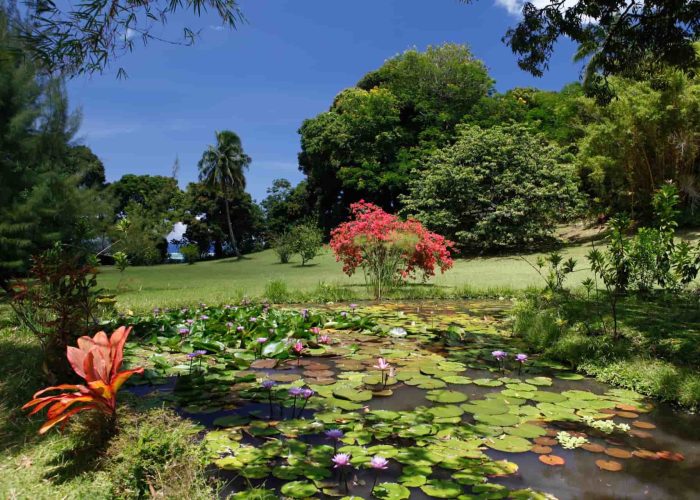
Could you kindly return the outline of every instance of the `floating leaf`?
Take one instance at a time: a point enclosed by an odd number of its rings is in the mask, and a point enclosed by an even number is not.
[[[433,479],[428,482],[420,488],[426,495],[436,498],[456,498],[462,494],[462,486],[458,483],[452,481]]]
[[[526,383],[537,386],[551,386],[552,384],[552,379],[548,377],[540,376],[531,378],[525,380]]]
[[[480,379],[477,379],[473,380],[473,383],[478,386],[485,387],[496,387],[504,385],[502,384],[504,383],[499,380],[495,379],[489,379],[484,378]]]
[[[410,496],[410,490],[404,486],[396,483],[385,482],[378,485],[372,490],[372,494],[377,498],[383,500],[399,500],[408,499]]]
[[[317,493],[318,489],[313,483],[304,481],[292,481],[284,484],[281,488],[281,493],[285,496],[293,498],[307,498]]]
[[[655,425],[649,422],[641,421],[636,421],[632,423],[632,426],[642,429],[655,429],[656,427]]]
[[[605,448],[605,447],[599,444],[593,443],[586,443],[581,446],[581,448],[590,452],[596,453],[600,453],[604,452]]]
[[[485,441],[487,447],[500,451],[512,453],[519,453],[529,451],[533,443],[526,439],[516,436],[505,435],[499,438],[490,438]]]
[[[510,414],[474,414],[474,419],[480,422],[488,425],[497,426],[513,426],[519,423],[521,418],[516,415]]]
[[[580,374],[571,372],[563,372],[565,373],[561,373],[555,374],[555,377],[561,380],[567,380],[572,381],[581,380],[585,377],[584,376]]]
[[[616,472],[622,470],[622,464],[618,462],[610,460],[609,461],[603,460],[596,460],[595,463],[600,469],[612,472]]]
[[[628,451],[623,449],[610,447],[605,449],[604,453],[615,458],[623,459],[627,459],[632,457],[632,453]]]
[[[465,401],[468,399],[466,395],[462,393],[457,391],[445,390],[432,390],[427,393],[425,397],[429,400],[440,403],[460,403]]]
[[[554,455],[541,455],[537,458],[539,458],[540,462],[550,466],[561,466],[565,464],[565,460],[561,457]]]

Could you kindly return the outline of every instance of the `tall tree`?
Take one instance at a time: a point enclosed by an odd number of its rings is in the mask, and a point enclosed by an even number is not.
[[[200,180],[222,197],[224,202],[230,241],[234,255],[240,258],[240,253],[234,232],[231,218],[230,199],[244,191],[246,183],[244,172],[252,161],[250,157],[244,153],[242,143],[238,135],[234,132],[225,130],[215,133],[216,139],[216,145],[210,145],[204,153],[198,165]]]
[[[585,87],[601,100],[608,101],[613,95],[607,78],[612,75],[645,78],[655,67],[668,65],[682,69],[694,68],[696,58],[693,42],[700,38],[700,2],[685,0],[558,0],[530,1],[518,0],[515,5],[521,5],[523,18],[515,27],[508,30],[504,39],[518,58],[519,67],[539,77],[547,68],[559,38],[568,38],[579,45],[578,58],[587,60]],[[461,0],[465,3],[471,3],[475,0]]]

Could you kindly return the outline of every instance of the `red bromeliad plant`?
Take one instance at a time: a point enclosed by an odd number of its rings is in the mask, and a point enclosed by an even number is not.
[[[372,289],[376,298],[381,298],[382,291],[398,285],[408,278],[413,278],[420,271],[423,281],[434,275],[436,266],[443,272],[452,267],[451,250],[455,244],[440,235],[430,232],[418,221],[411,219],[404,221],[394,215],[386,213],[379,206],[362,201],[350,205],[352,220],[341,224],[332,231],[330,245],[336,256],[336,261],[343,261],[343,271],[350,276],[360,267],[364,270],[366,280]]]
[[[108,417],[113,425],[116,417],[116,394],[123,383],[134,374],[141,374],[145,370],[141,367],[129,370],[120,371],[123,359],[123,347],[132,328],[120,327],[108,338],[105,332],[98,332],[94,337],[84,336],[77,340],[78,348],[70,346],[67,349],[67,358],[75,373],[86,381],[87,385],[62,384],[44,389],[35,393],[33,399],[24,405],[23,410],[35,406],[30,415],[37,413],[50,404],[47,414],[48,419],[38,431],[41,435],[60,422],[63,427],[72,416],[82,411],[96,410]],[[59,390],[72,391],[49,396],[40,396],[46,392]]]

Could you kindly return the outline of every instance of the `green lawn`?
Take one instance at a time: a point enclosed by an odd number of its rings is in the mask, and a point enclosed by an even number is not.
[[[118,270],[109,266],[102,267],[98,278],[100,287],[118,295],[120,307],[145,308],[160,306],[174,306],[199,302],[221,303],[247,296],[251,297],[263,295],[266,284],[272,280],[283,280],[290,290],[305,292],[311,291],[322,283],[341,287],[359,298],[367,298],[362,273],[348,278],[342,271],[342,267],[328,250],[303,268],[297,259],[288,264],[279,264],[273,251],[268,250],[248,255],[243,260],[229,259],[201,262],[192,265],[178,264],[128,268],[121,276]],[[458,259],[453,268],[429,281],[427,288],[447,290],[457,287],[469,287],[477,290],[494,289],[522,289],[532,285],[542,285],[541,277],[519,256]],[[591,245],[580,245],[564,249],[564,254],[578,259],[581,270],[573,275],[568,283],[573,286],[589,275],[585,256]],[[534,264],[538,254],[524,256]]]
[[[192,265],[172,264],[144,267],[130,267],[122,274],[111,266],[102,267],[98,279],[99,285],[107,292],[117,294],[120,307],[139,309],[165,306],[174,307],[201,302],[216,304],[248,297],[259,297],[264,295],[266,285],[273,280],[283,280],[290,292],[312,293],[321,284],[329,285],[348,297],[360,299],[369,298],[361,272],[349,278],[342,271],[342,266],[336,262],[330,250],[326,248],[314,261],[302,267],[297,257],[288,264],[279,264],[276,255],[272,250],[246,255],[242,260],[230,259],[201,262]],[[464,259],[457,259],[453,268],[444,274],[438,274],[423,287],[409,287],[408,292],[417,292],[438,298],[443,294],[458,290],[467,290],[490,295],[522,290],[530,286],[544,286],[542,279],[523,258],[534,265],[538,257],[544,253]],[[565,258],[572,257],[578,261],[577,270],[567,278],[566,287],[576,287],[586,278],[591,276],[585,256],[591,248],[591,243],[569,245],[560,251]],[[683,231],[682,237],[692,242],[700,240],[700,231]],[[294,296],[304,301],[312,301],[328,294],[318,293],[310,297]],[[604,244],[599,242],[598,246],[602,248]]]

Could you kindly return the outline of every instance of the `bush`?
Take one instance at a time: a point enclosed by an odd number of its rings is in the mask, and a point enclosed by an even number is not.
[[[291,295],[286,282],[282,280],[271,280],[266,283],[265,288],[264,297],[271,302],[276,303],[283,303],[288,301]]]
[[[57,379],[71,380],[74,375],[65,357],[67,346],[76,344],[79,337],[90,333],[97,323],[97,313],[99,291],[96,287],[96,270],[92,263],[83,255],[75,255],[57,243],[55,247],[35,257],[27,279],[13,284],[13,294],[10,304],[22,324],[32,332],[40,342],[44,357],[44,371],[53,382]]]
[[[193,264],[200,259],[200,250],[197,244],[187,244],[179,248],[180,253],[182,254],[184,259],[187,264]]]
[[[302,260],[302,266],[313,259],[319,252],[322,246],[323,240],[323,235],[320,229],[315,225],[311,223],[306,223],[296,226],[292,230],[292,245],[294,252],[299,254]]]
[[[295,253],[293,237],[291,233],[286,232],[276,236],[273,240],[272,245],[273,249],[278,256],[280,263],[284,264],[289,263],[291,256]]]
[[[197,429],[190,421],[181,419],[172,410],[155,409],[143,412],[120,415],[121,421],[120,432],[112,441],[106,455],[104,467],[110,476],[114,489],[112,493],[116,498],[132,499],[157,497],[168,498],[207,499],[216,497],[205,477],[206,456],[202,445],[197,442]]]
[[[402,213],[414,216],[429,228],[456,242],[460,248],[475,252],[509,249],[533,248],[552,239],[557,221],[574,214],[578,206],[579,195],[573,167],[566,163],[561,149],[547,143],[544,138],[523,125],[514,124],[483,129],[474,126],[461,128],[455,143],[438,150],[429,157],[423,168],[415,172],[410,183],[409,192],[403,199],[405,206]]]
[[[361,201],[350,205],[353,220],[341,224],[332,231],[330,245],[336,256],[336,261],[343,261],[343,271],[350,276],[359,268],[363,269],[367,283],[371,287],[375,298],[381,298],[383,293],[403,283],[407,278],[415,276],[418,269],[424,281],[434,275],[436,265],[444,272],[453,265],[450,249],[454,244],[437,234],[429,232],[416,220],[403,221],[396,216],[387,213],[375,205]]]

